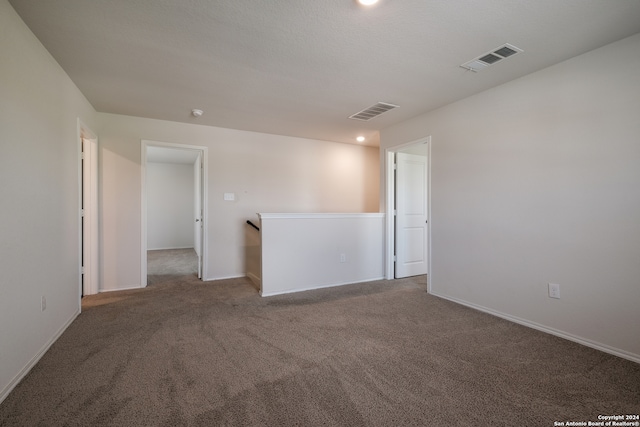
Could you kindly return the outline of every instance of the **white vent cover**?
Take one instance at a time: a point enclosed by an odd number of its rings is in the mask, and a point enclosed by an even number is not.
[[[460,65],[460,67],[476,72],[496,63],[506,58],[522,52],[523,50],[512,45],[508,44],[504,44],[472,60]]]
[[[379,102],[374,105],[363,110],[348,117],[351,119],[357,120],[368,121],[382,114],[400,106],[383,102]]]

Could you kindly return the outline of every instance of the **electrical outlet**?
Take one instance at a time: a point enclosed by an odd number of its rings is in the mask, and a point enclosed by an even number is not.
[[[46,309],[46,298],[45,296],[41,296],[41,311],[45,311]]]
[[[552,298],[560,299],[560,286],[559,284],[549,283],[548,286],[549,297]]]
[[[346,255],[345,253],[341,253],[340,256],[340,263],[345,263],[346,261]]]

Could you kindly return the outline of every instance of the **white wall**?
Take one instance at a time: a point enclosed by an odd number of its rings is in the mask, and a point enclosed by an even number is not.
[[[640,361],[640,309],[640,81],[640,38],[639,34],[445,107],[380,132],[384,148],[432,135],[431,185],[432,235],[432,266],[431,289],[432,293],[483,308]],[[547,292],[548,281],[561,285],[561,300],[549,299]],[[468,73],[468,79],[481,78],[481,74]]]
[[[163,249],[194,248],[194,223],[195,219],[194,206],[194,166],[186,164],[162,163],[146,163],[147,222],[147,250]]]
[[[246,236],[247,219],[255,220],[258,212],[378,212],[378,197],[379,165],[378,150],[375,148],[196,125],[107,114],[100,114],[100,181],[102,214],[102,290],[108,290],[140,286],[141,162],[141,140],[208,146],[208,215],[208,279],[245,276]],[[235,193],[237,199],[232,202],[223,200],[223,193]]]
[[[80,287],[79,274],[79,160],[78,117],[95,132],[95,111],[73,83],[21,20],[6,0],[0,0],[0,129],[0,301],[0,402],[79,312]],[[46,297],[46,311],[41,311],[41,295]]]
[[[384,277],[384,214],[296,214],[260,213],[261,241],[261,295],[266,296],[381,279]]]

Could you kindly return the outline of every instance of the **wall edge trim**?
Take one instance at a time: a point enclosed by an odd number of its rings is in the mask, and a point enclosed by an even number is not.
[[[261,278],[256,275],[252,273],[247,273],[247,275],[246,277],[259,287],[261,287]]]

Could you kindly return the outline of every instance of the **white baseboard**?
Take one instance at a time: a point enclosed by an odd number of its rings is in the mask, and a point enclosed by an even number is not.
[[[22,369],[2,390],[0,393],[0,404],[4,401],[11,392],[30,371],[57,340],[77,317],[81,313],[78,309],[71,317],[35,355]]]
[[[100,289],[99,292],[100,293],[116,292],[120,291],[133,290],[141,289],[147,287],[145,286],[135,285],[135,286],[119,288],[109,289]]]
[[[640,363],[640,355],[616,348],[578,336],[553,328],[543,325],[521,318],[507,314],[482,306],[452,297],[441,294],[430,292],[431,295],[457,303],[504,319],[512,322],[575,342],[637,363]]]
[[[212,281],[229,279],[233,279],[247,277],[245,274],[239,274],[241,275],[222,276],[216,277],[212,277],[204,278],[201,280],[205,282],[208,281]]]
[[[264,293],[261,289],[260,294],[262,297],[266,297],[285,294],[301,292],[332,287],[342,286],[352,284],[363,283],[380,280],[384,280],[386,278],[384,276],[355,281],[341,282],[337,283],[327,284],[309,287],[303,288],[298,288],[281,291],[271,292]]]
[[[170,247],[152,248],[147,248],[147,251],[165,250],[182,249],[193,249],[195,250],[193,246],[184,246],[172,247],[174,246]]]

